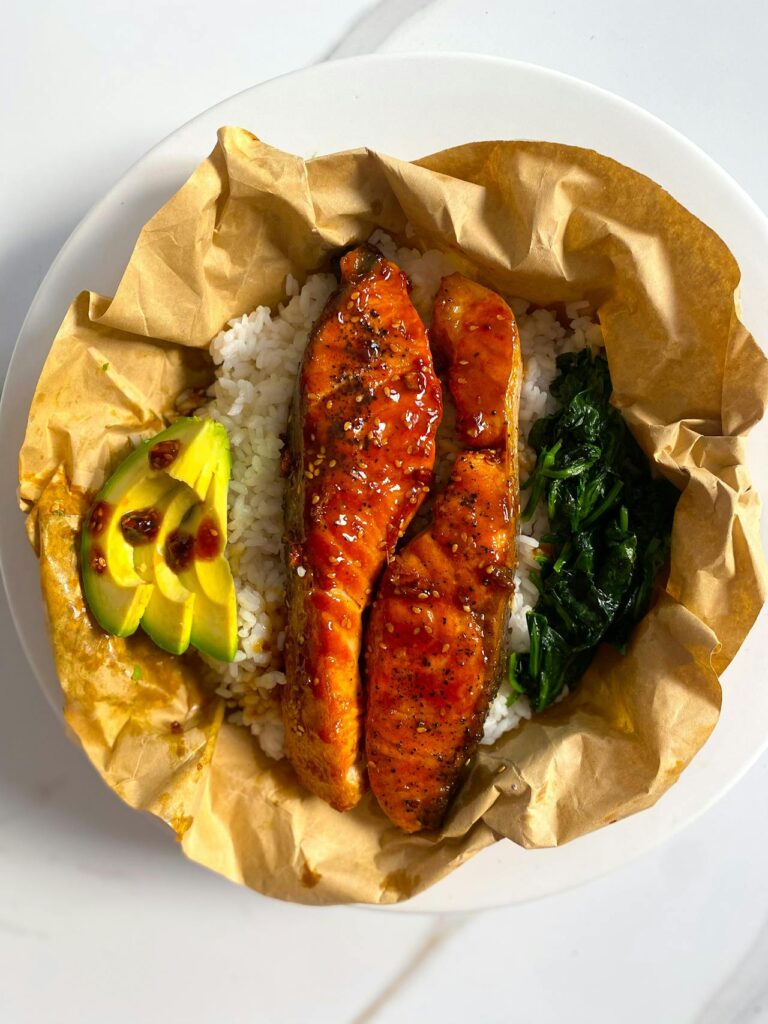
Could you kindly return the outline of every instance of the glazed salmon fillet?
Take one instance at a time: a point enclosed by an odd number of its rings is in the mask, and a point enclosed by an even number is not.
[[[289,428],[289,475],[286,506],[286,555],[288,574],[288,618],[286,636],[286,683],[282,703],[286,751],[302,783],[340,812],[355,807],[366,785],[362,754],[363,698],[359,664],[362,644],[362,617],[379,574],[428,492],[435,459],[435,436],[442,412],[441,387],[434,371],[425,329],[410,300],[406,275],[373,248],[362,245],[341,259],[341,284],[314,327],[298,378]]]
[[[459,413],[459,442],[474,450],[477,429],[491,447],[459,453],[446,489],[435,501],[432,523],[401,550],[384,573],[372,610],[366,640],[368,699],[365,740],[370,784],[385,814],[406,833],[439,827],[465,767],[481,739],[485,717],[505,671],[508,656],[507,627],[516,558],[515,539],[518,513],[517,420],[521,374],[519,339],[513,313],[499,296],[457,274],[443,280],[432,328],[433,340],[447,357],[449,385]],[[457,365],[481,351],[484,337],[497,364],[484,382],[478,369],[471,375]],[[450,308],[449,337],[443,334],[442,311]]]
[[[519,399],[519,388],[508,386],[520,361],[517,325],[509,306],[494,292],[456,272],[443,279],[436,298],[430,336],[438,362],[447,368],[448,385],[456,406],[457,432],[464,446],[472,448],[497,448],[506,446],[508,429],[517,422],[517,409],[510,406]]]

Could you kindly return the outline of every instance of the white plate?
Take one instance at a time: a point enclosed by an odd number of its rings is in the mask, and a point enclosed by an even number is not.
[[[585,83],[539,67],[480,56],[438,54],[372,56],[321,65],[259,85],[221,103],[172,134],[136,164],[80,224],[61,251],[35,297],[17,343],[0,408],[0,481],[0,561],[16,626],[35,673],[54,707],[60,708],[60,693],[45,633],[35,560],[25,539],[22,518],[15,505],[16,462],[31,397],[51,341],[73,296],[85,287],[112,295],[142,223],[173,193],[214,145],[216,128],[226,124],[245,126],[273,145],[305,155],[367,145],[410,159],[471,140],[524,138],[557,141],[595,148],[651,176],[720,234],[738,258],[743,273],[742,300],[745,322],[759,338],[768,339],[768,223],[757,207],[717,165],[675,131],[633,105]],[[715,733],[675,787],[654,808],[558,849],[526,852],[509,842],[498,843],[404,907],[409,910],[465,910],[509,904],[559,892],[604,873],[662,841],[724,794],[768,745],[768,688],[763,681],[768,648],[765,611],[724,677],[723,713]],[[759,426],[751,443],[751,468],[760,492],[768,492],[768,425]]]

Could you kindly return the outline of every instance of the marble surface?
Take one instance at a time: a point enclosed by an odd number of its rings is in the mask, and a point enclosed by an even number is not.
[[[768,889],[763,862],[768,841],[768,756],[715,807],[664,847],[604,879],[552,899],[474,916],[434,918],[351,909],[313,910],[265,901],[184,861],[166,833],[150,819],[128,811],[104,788],[52,715],[29,671],[0,598],[0,1017],[7,1022],[177,1021],[374,1022],[513,1020],[682,1024],[740,1024],[768,1020]],[[199,0],[71,0],[67,5],[30,0],[6,10],[0,42],[0,81],[6,101],[0,111],[5,158],[0,165],[0,195],[6,198],[0,242],[0,376],[29,301],[62,242],[91,204],[152,144],[201,109],[259,80],[326,58],[383,50],[464,49],[520,58],[558,68],[619,92],[663,117],[707,150],[768,210],[766,114],[768,14],[761,0],[732,0],[727,9],[709,0],[635,5],[595,0],[529,4],[456,0],[331,0],[323,5],[297,0],[287,21],[279,4],[258,0],[219,0],[217,22],[234,26],[229,38],[211,38],[210,7]]]

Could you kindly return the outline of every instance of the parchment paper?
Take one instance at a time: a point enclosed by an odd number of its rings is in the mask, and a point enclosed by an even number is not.
[[[410,164],[364,149],[306,161],[270,148],[244,130],[224,128],[212,154],[143,229],[113,300],[85,292],[75,300],[55,340],[38,385],[20,458],[20,499],[37,552],[67,721],[104,780],[128,803],[158,815],[174,828],[188,857],[271,896],[308,903],[397,901],[420,891],[502,836],[531,848],[563,843],[655,803],[691,760],[716,724],[722,697],[717,677],[740,646],[764,599],[767,578],[758,532],[759,506],[744,463],[745,434],[763,414],[768,394],[768,363],[734,311],[739,268],[721,240],[650,180],[594,152],[541,142],[489,142],[463,146]],[[586,298],[599,310],[618,405],[650,458],[682,491],[674,523],[669,580],[634,635],[626,657],[602,648],[575,695],[479,754],[441,835],[406,837],[388,823],[369,794],[355,811],[341,816],[299,787],[287,762],[270,762],[247,731],[228,723],[194,653],[177,659],[158,651],[140,632],[126,641],[103,635],[84,609],[75,544],[87,501],[137,434],[153,435],[174,412],[179,392],[205,387],[213,375],[205,346],[230,318],[282,298],[286,273],[300,278],[325,264],[332,250],[366,238],[378,226],[401,238],[409,222],[421,247],[451,250],[483,283],[542,304]]]

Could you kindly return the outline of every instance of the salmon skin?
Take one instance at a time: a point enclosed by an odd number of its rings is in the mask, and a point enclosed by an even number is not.
[[[447,489],[435,500],[432,523],[400,551],[384,573],[372,611],[366,639],[368,702],[365,743],[371,787],[386,815],[405,832],[439,828],[465,767],[479,745],[487,712],[503,677],[508,657],[508,622],[516,559],[515,539],[518,513],[517,412],[522,371],[518,333],[512,311],[497,294],[457,274],[443,280],[430,333],[447,366],[449,386],[456,404],[459,440],[469,449],[458,454]],[[488,341],[488,357],[496,360],[492,373],[482,374],[483,339]],[[480,439],[489,447],[473,450]]]
[[[354,808],[366,786],[362,747],[364,707],[359,663],[362,643],[362,618],[378,576],[428,492],[433,473],[436,433],[442,413],[442,398],[423,324],[410,300],[406,274],[372,247],[360,246],[341,257],[341,283],[313,329],[299,375],[290,418],[285,550],[288,575],[288,616],[286,634],[286,682],[282,702],[286,752],[305,787],[340,811]]]

